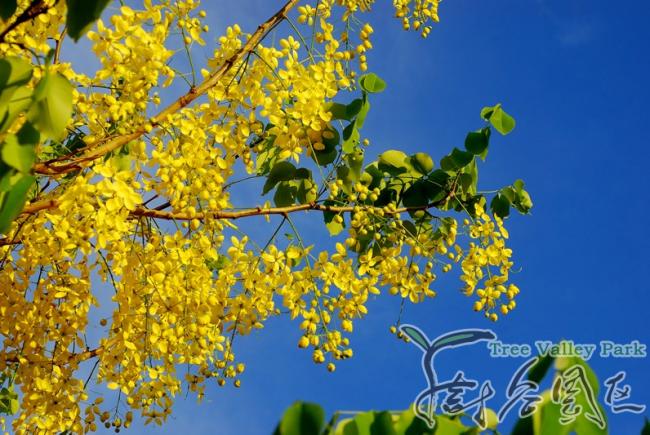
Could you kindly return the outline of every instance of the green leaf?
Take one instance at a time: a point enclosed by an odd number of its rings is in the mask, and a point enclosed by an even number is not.
[[[67,5],[68,11],[66,21],[68,35],[76,41],[83,35],[96,20],[100,18],[102,12],[111,0],[67,0]]]
[[[328,103],[326,107],[328,111],[332,114],[332,120],[344,120],[351,121],[359,114],[362,109],[364,105],[364,100],[358,98],[353,100],[353,101],[346,105],[340,103],[332,102]]]
[[[19,400],[16,398],[11,398],[10,401],[9,407],[9,411],[11,414],[12,415],[17,413],[19,409]]]
[[[275,164],[272,168],[270,172],[264,185],[262,194],[264,195],[274,188],[277,183],[283,181],[288,181],[293,179],[296,173],[296,169],[294,165],[286,161],[282,161]]]
[[[345,227],[344,223],[339,223],[333,220],[325,223],[327,229],[328,229],[330,236],[335,236],[341,233]]]
[[[524,187],[524,183],[523,180],[519,179],[517,179],[513,184],[513,186],[517,192],[518,192],[522,191]]]
[[[322,141],[325,146],[325,150],[331,150],[335,148],[339,144],[340,140],[340,135],[337,129],[331,127],[327,127],[322,134]]]
[[[487,127],[483,128],[474,132],[469,132],[465,140],[465,148],[471,153],[475,155],[483,155],[486,151],[488,147],[489,143],[489,139],[491,130]]]
[[[379,169],[377,161],[368,164],[365,168],[365,173],[369,174],[372,180],[368,186],[370,190],[378,187],[378,188],[382,189],[384,187],[383,172]]]
[[[436,433],[444,435],[449,435],[449,432],[440,431],[436,432],[440,427],[439,423],[431,430],[422,419],[416,417],[412,409],[408,409],[400,414],[398,418],[394,423],[394,428],[397,435],[428,435]]]
[[[517,200],[514,204],[516,209],[520,212],[524,214],[528,214],[533,205],[530,195],[526,191],[522,191],[518,196]]]
[[[6,137],[5,142],[2,146],[1,154],[3,162],[23,173],[28,173],[31,169],[36,157],[33,144],[28,144],[24,145],[19,143],[17,135],[10,135]]]
[[[471,195],[475,195],[477,190],[478,174],[478,168],[475,158],[470,164],[464,167],[461,171],[460,178],[460,182],[464,193]]]
[[[345,154],[349,154],[354,152],[358,145],[360,140],[360,134],[354,122],[348,125],[343,131],[343,135],[344,141],[342,147],[342,149]]]
[[[15,87],[22,86],[28,83],[32,76],[33,69],[30,63],[20,58],[11,56],[11,57],[0,58],[0,89],[4,90],[9,87]]]
[[[643,428],[641,432],[641,435],[650,435],[650,421],[647,419],[649,418],[645,418],[645,423]]]
[[[46,136],[52,138],[58,138],[64,131],[70,119],[72,112],[72,93],[73,87],[66,78],[58,74],[46,74],[37,86],[34,92],[34,96],[36,104],[32,107],[29,118],[40,131]]]
[[[481,117],[491,123],[497,131],[504,135],[508,134],[514,129],[515,125],[515,120],[508,114],[503,110],[500,103],[491,107],[484,107],[481,112]]]
[[[459,148],[454,148],[451,153],[441,159],[440,165],[443,171],[450,172],[455,172],[462,168],[471,163],[474,157],[472,153],[458,149]]]
[[[356,181],[360,179],[364,158],[364,153],[362,149],[357,149],[352,153],[350,153],[344,156],[344,158],[350,169],[350,174],[353,181]]]
[[[294,181],[296,188],[296,198],[300,204],[305,204],[310,203],[316,201],[317,197],[316,184],[309,178]]]
[[[312,174],[310,170],[306,168],[297,168],[295,172],[293,177],[292,178],[296,180],[312,179]]]
[[[365,120],[370,109],[370,103],[367,98],[364,98],[362,104],[358,113],[356,117],[356,122],[358,129],[362,128],[365,122]]]
[[[262,142],[257,150],[258,152],[256,161],[257,175],[265,175],[269,173],[272,167],[275,163],[279,154],[279,148],[274,146],[274,142],[277,137],[273,135],[268,138]]]
[[[501,218],[505,218],[509,216],[510,210],[510,202],[505,196],[498,193],[493,198],[491,202],[490,207],[493,213],[497,216]]]
[[[3,133],[12,126],[13,122],[20,114],[25,112],[32,103],[32,90],[24,86],[16,89],[7,104],[0,108],[0,133]]]
[[[392,415],[386,411],[380,412],[371,411],[357,414],[351,421],[346,422],[343,428],[343,435],[395,435],[396,433],[393,426]]]
[[[410,208],[425,207],[429,204],[429,190],[433,190],[434,186],[424,180],[418,180],[405,190],[402,195],[402,201],[403,205]]]
[[[389,150],[379,155],[378,161],[380,170],[387,167],[391,168],[402,169],[405,171],[411,168],[410,161],[409,157],[403,152],[398,150]]]
[[[335,149],[330,150],[315,150],[315,153],[313,153],[312,157],[319,166],[326,166],[330,164],[335,161],[338,155],[338,151]]]
[[[362,109],[365,101],[359,98],[356,98],[346,106],[345,105],[346,114],[346,118],[347,120],[351,120],[358,116],[358,115]]]
[[[549,354],[540,357],[536,363],[529,369],[528,375],[528,379],[538,384],[540,383],[548,371],[554,361],[554,357]]]
[[[420,152],[411,156],[411,163],[414,169],[421,174],[425,175],[429,173],[433,170],[434,166],[434,162],[430,155],[426,153]]]
[[[9,18],[14,14],[17,7],[17,0],[3,0],[0,3],[0,18],[5,21]]]
[[[445,171],[441,170],[434,170],[427,178],[428,182],[439,189],[444,190],[446,187],[450,177]]]
[[[378,413],[376,411],[374,414],[374,418],[369,428],[369,433],[372,435],[396,435],[395,428],[394,430],[392,415],[387,411],[383,411]]]
[[[344,214],[339,214],[343,220],[339,223],[334,219],[337,213],[329,211],[323,211],[323,218],[326,226],[331,236],[335,236],[339,234],[345,227]],[[326,200],[322,205],[328,206],[332,206],[336,205],[336,202],[331,200]]]
[[[534,434],[533,425],[533,420],[531,416],[526,417],[518,419],[510,435],[529,435]]]
[[[16,90],[28,83],[31,79],[33,70],[31,65],[27,62],[21,59],[14,57],[8,57],[0,59],[0,113],[7,109],[4,106],[7,102],[11,100],[12,96]]]
[[[562,414],[560,405],[554,403],[550,400],[550,396],[548,391],[542,395],[543,400],[536,406],[538,407],[537,412],[532,415],[533,435],[567,435],[572,432],[574,425],[572,424],[568,424],[564,425],[559,422]]]
[[[455,147],[450,155],[452,160],[458,169],[462,168],[468,165],[473,161],[473,157],[472,153],[466,152],[461,150]]]
[[[479,432],[477,428],[471,428],[463,424],[459,419],[441,415],[437,415],[433,418],[435,418],[436,424],[436,435],[478,435]]]
[[[510,187],[503,189],[504,192],[507,191],[509,196],[510,201],[515,208],[522,214],[528,214],[533,205],[532,200],[528,192],[524,190],[524,182],[519,179],[514,182],[512,187]]]
[[[373,73],[369,73],[364,75],[360,77],[359,82],[361,88],[365,91],[369,93],[379,93],[386,89],[386,84],[380,77]]]
[[[326,105],[326,110],[332,114],[332,120],[349,120],[347,116],[347,106],[343,104],[334,102],[331,102]]]
[[[320,434],[324,423],[325,414],[322,408],[317,404],[302,402],[296,402],[286,410],[281,420],[274,433],[276,435],[295,435],[312,434],[316,435]]]
[[[278,186],[274,195],[274,202],[277,207],[284,207],[289,206],[294,204],[294,199],[297,192],[297,188],[292,183],[287,181],[282,181]]]
[[[9,182],[11,186],[9,191],[5,193],[0,210],[0,233],[5,233],[9,228],[12,221],[19,215],[22,210],[27,198],[27,193],[35,181],[35,176],[18,174],[15,175],[7,174],[4,176],[12,178]],[[4,178],[1,183],[4,184]]]

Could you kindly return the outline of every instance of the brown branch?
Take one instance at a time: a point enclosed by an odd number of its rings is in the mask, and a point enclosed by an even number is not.
[[[53,64],[57,64],[59,61],[60,53],[63,42],[64,39],[67,31],[67,25],[62,31],[60,34],[58,39],[56,40],[55,51],[52,62]]]
[[[78,353],[70,355],[68,362],[71,363],[78,363],[94,358],[98,356],[103,352],[103,348],[101,346],[94,349],[89,349],[85,351]],[[20,356],[13,355],[9,356],[4,354],[4,362],[7,364],[13,364],[20,363]],[[48,359],[48,360],[43,362],[47,364],[52,364],[52,361]]]
[[[235,211],[229,210],[193,214],[160,210],[159,208],[147,208],[140,205],[130,213],[130,217],[148,217],[156,219],[185,221],[195,219],[201,220],[210,219],[220,220],[224,219],[235,220],[240,218],[256,216],[279,215],[286,217],[291,213],[302,211],[314,211],[338,213],[349,213],[359,209],[380,209],[380,207],[370,206],[332,206],[313,202],[311,203],[282,207],[266,208],[258,207]],[[440,206],[453,196],[454,192],[450,192],[446,197],[439,201],[420,206],[398,208],[393,210],[384,210],[385,215],[394,215],[411,211],[426,210]],[[54,199],[42,201],[37,201],[26,206],[22,214],[33,214],[39,211],[56,208],[58,204]],[[22,243],[17,239],[6,239],[0,239],[0,246],[15,245]]]
[[[221,220],[226,219],[235,220],[240,218],[257,216],[280,215],[286,217],[291,213],[302,211],[314,211],[338,213],[349,213],[359,209],[381,209],[372,205],[336,206],[321,204],[314,202],[283,207],[262,208],[258,207],[234,211],[228,210],[209,212],[202,212],[193,214],[180,212],[164,211],[171,203],[167,202],[155,208],[148,208],[141,205],[130,213],[130,217],[147,217],[166,220],[189,220],[196,219],[200,220],[211,219]],[[420,206],[406,207],[397,208],[393,210],[384,210],[384,214],[393,215],[413,211],[426,210],[439,207],[449,201],[455,194],[456,182],[454,182],[445,197],[437,201]],[[58,207],[58,203],[54,198],[30,203],[25,207],[20,215],[34,214],[40,211]],[[14,239],[0,239],[0,247],[10,245],[17,245],[22,242],[14,237]]]
[[[46,12],[49,8],[44,2],[43,0],[33,0],[29,6],[9,25],[0,33],[0,43],[5,42],[5,36],[21,24],[28,21],[32,20],[36,17]]]
[[[314,202],[310,203],[289,206],[266,208],[258,207],[239,210],[228,210],[209,212],[201,212],[193,214],[181,212],[163,211],[160,207],[150,208],[139,206],[129,214],[133,217],[148,217],[167,220],[188,220],[197,219],[202,220],[210,218],[220,220],[226,219],[233,220],[245,217],[273,215],[284,215],[301,211],[314,211],[338,213],[347,213],[352,212],[356,209],[381,209],[371,205],[343,206],[333,206]],[[58,204],[57,200],[49,199],[28,204],[21,214],[33,214],[39,211],[56,208]],[[392,215],[412,211],[425,210],[439,206],[445,202],[453,193],[441,200],[421,206],[403,207],[392,210],[384,210],[385,214]]]
[[[230,57],[211,75],[196,87],[192,87],[189,92],[179,98],[148,121],[152,127],[156,127],[170,115],[175,113],[189,104],[212,88],[245,56],[252,52],[268,33],[286,18],[286,14],[298,4],[299,0],[288,0],[284,6],[265,22],[258,27],[245,44]],[[82,164],[92,161],[105,155],[144,135],[146,131],[144,124],[131,133],[111,138],[103,138],[94,143],[88,144],[83,150],[84,154],[65,163],[59,164],[55,161],[48,161],[35,164],[33,169],[37,173],[49,175],[55,175],[68,173],[80,169]]]

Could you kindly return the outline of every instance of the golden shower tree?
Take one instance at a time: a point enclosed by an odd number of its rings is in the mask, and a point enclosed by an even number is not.
[[[206,382],[238,384],[245,364],[235,358],[234,340],[262,327],[270,316],[297,318],[303,334],[297,346],[310,349],[313,360],[334,371],[335,362],[352,356],[349,336],[355,323],[366,315],[369,296],[386,292],[410,304],[436,296],[431,286],[438,271],[447,272],[458,262],[463,293],[474,298],[473,308],[493,320],[513,309],[518,288],[507,280],[512,263],[503,221],[512,207],[525,214],[533,206],[520,180],[489,195],[478,190],[478,159],[486,159],[491,131],[507,134],[515,121],[498,105],[482,109],[483,127],[466,135],[464,149],[454,148],[436,164],[428,154],[387,150],[375,161],[363,161],[369,142],[361,133],[374,94],[383,91],[387,83],[367,71],[374,29],[363,19],[373,0],[289,0],[255,29],[243,29],[233,23],[215,42],[205,41],[210,19],[196,0],[147,0],[126,4],[104,0],[4,0],[0,9],[0,316],[0,412],[10,415],[15,432],[87,432],[101,424],[118,429],[130,426],[134,413],[160,425],[170,413],[174,399],[185,388],[202,398]],[[438,0],[395,0],[390,8],[406,31],[413,28],[425,38],[438,18]],[[314,245],[298,231],[297,215],[320,222],[339,242],[331,253]],[[267,226],[272,237],[259,241],[245,235],[252,223]],[[256,198],[231,193],[245,181],[262,193]],[[93,53],[82,53],[74,40],[89,38]],[[213,50],[209,60],[196,55],[197,43]],[[91,72],[80,59],[93,55],[99,66]],[[285,239],[276,237],[282,229],[295,233]]]

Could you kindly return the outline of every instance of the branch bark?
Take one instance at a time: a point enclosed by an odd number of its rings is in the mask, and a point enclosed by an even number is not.
[[[338,213],[349,213],[359,209],[379,209],[379,207],[361,205],[353,206],[333,206],[312,202],[312,203],[281,207],[266,208],[258,207],[234,211],[228,210],[193,214],[161,210],[139,206],[129,214],[133,217],[148,217],[156,219],[185,221],[195,219],[201,220],[210,219],[225,219],[234,220],[245,217],[277,215],[286,216],[291,213],[302,211],[314,211]],[[394,215],[411,211],[427,210],[441,206],[454,195],[453,190],[441,200],[420,206],[412,207],[401,207],[390,211],[384,210],[385,215]],[[21,214],[33,214],[43,210],[55,208],[59,205],[54,199],[28,204]],[[17,245],[22,242],[17,239],[6,239],[0,239],[0,247],[10,245]]]
[[[29,21],[33,19],[39,15],[46,13],[49,8],[44,2],[43,0],[33,0],[27,8],[10,24],[0,33],[0,43],[5,42],[6,35],[23,23]]]

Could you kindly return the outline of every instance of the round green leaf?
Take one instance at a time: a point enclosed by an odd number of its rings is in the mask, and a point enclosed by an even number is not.
[[[295,177],[296,170],[295,166],[289,162],[285,161],[282,161],[275,164],[271,170],[263,188],[263,195],[273,189],[278,182],[291,180]]]
[[[383,91],[386,87],[386,83],[379,77],[375,73],[371,73],[360,76],[359,83],[363,90],[370,93],[378,93]]]
[[[106,6],[107,6],[110,0],[67,0],[67,7],[68,11],[66,21],[67,29],[67,33],[76,41],[86,32],[93,22],[97,20]]]
[[[18,138],[14,135],[10,135],[6,137],[5,143],[2,146],[1,154],[3,162],[23,173],[28,173],[30,170],[34,162],[36,157],[33,145],[23,145],[18,142]]]
[[[57,138],[62,134],[70,119],[72,112],[72,86],[66,78],[59,74],[47,74],[39,83],[34,92],[34,96],[36,103],[30,112],[30,119],[39,130],[45,135],[51,138]]]
[[[505,217],[509,216],[510,210],[510,203],[504,195],[498,194],[494,196],[491,202],[490,207],[493,213],[497,216],[501,218],[505,218]]]
[[[425,175],[429,173],[433,170],[434,166],[434,162],[430,155],[426,153],[420,152],[411,156],[411,162],[414,169],[421,174]]]
[[[487,150],[489,143],[490,131],[487,127],[474,132],[469,132],[465,140],[465,148],[471,153],[475,155],[481,155]]]
[[[498,131],[502,134],[505,135],[512,131],[515,126],[515,120],[508,114],[502,109],[501,104],[496,105],[491,107],[484,107],[481,112],[481,117],[490,122],[495,128]]]
[[[408,156],[404,152],[396,150],[389,150],[379,155],[378,161],[379,165],[387,166],[395,168],[406,169],[410,169],[410,165]]]
[[[17,7],[17,0],[3,0],[0,3],[0,18],[5,21],[9,18],[14,14]]]
[[[274,433],[278,435],[289,435],[320,434],[324,422],[325,414],[322,408],[317,404],[297,402],[286,410],[278,427]]]

